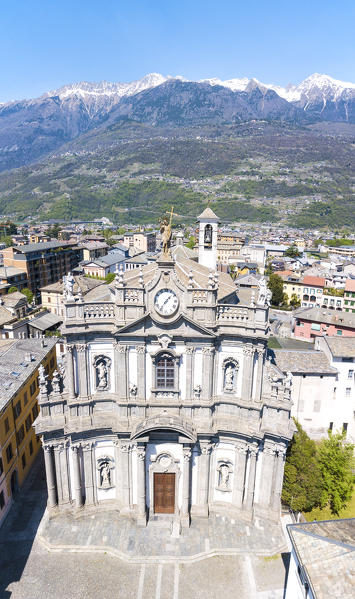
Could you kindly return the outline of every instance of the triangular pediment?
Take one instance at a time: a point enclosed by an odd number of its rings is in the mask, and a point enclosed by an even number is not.
[[[174,321],[166,322],[162,322],[154,319],[150,313],[147,314],[128,325],[117,330],[116,334],[123,337],[134,336],[150,336],[157,337],[165,332],[172,337],[184,337],[206,339],[212,339],[216,336],[212,332],[197,322],[192,320],[185,315],[181,314]]]

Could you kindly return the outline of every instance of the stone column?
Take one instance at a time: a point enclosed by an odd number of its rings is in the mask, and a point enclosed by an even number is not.
[[[69,503],[70,499],[68,472],[67,451],[67,447],[66,443],[61,443],[54,447],[55,465],[56,477],[57,483],[57,487],[58,503],[61,504]]]
[[[193,398],[194,376],[194,356],[195,348],[193,347],[187,346],[185,351],[186,361],[186,399],[190,400]]]
[[[191,458],[192,453],[189,445],[184,445],[183,450],[183,468],[182,491],[182,497],[181,518],[181,524],[189,526],[190,521],[189,514],[190,490],[190,480]]]
[[[117,343],[114,343],[115,361],[114,379],[115,391],[116,395],[120,398],[129,399],[128,378],[128,353],[127,351],[129,346]]]
[[[117,472],[119,494],[121,509],[120,513],[123,515],[130,515],[130,468],[129,463],[130,449],[130,445],[128,440],[123,439],[118,441],[118,448],[120,456],[118,469]]]
[[[67,365],[68,387],[69,399],[75,399],[75,385],[74,364],[74,360],[73,353],[74,345],[67,345],[66,349],[67,351],[66,355]]]
[[[138,445],[137,450],[137,456],[138,460],[137,469],[137,524],[141,526],[146,526],[146,491],[145,468],[145,463],[146,449],[145,445]]]
[[[145,370],[146,352],[145,345],[136,345],[137,357],[137,397],[145,400],[146,394],[146,381]]]
[[[95,505],[95,484],[93,463],[92,456],[92,451],[93,445],[90,441],[82,445],[83,453],[84,470],[85,490],[85,505]]]
[[[53,507],[57,505],[56,481],[55,474],[55,469],[53,451],[52,447],[48,445],[44,445],[44,456],[46,476],[47,487],[48,493],[48,506]]]
[[[255,401],[260,401],[261,399],[262,387],[263,367],[264,357],[265,352],[264,348],[258,348],[257,351],[258,358],[257,365],[257,373],[255,389],[254,397]]]
[[[248,451],[249,473],[248,478],[247,491],[244,497],[244,505],[247,510],[251,510],[253,506],[255,489],[256,464],[258,449],[257,444],[252,443],[248,445]]]
[[[202,350],[203,357],[202,370],[203,375],[202,380],[202,398],[206,400],[210,399],[212,395],[213,376],[214,348],[210,347],[203,347]]]
[[[86,359],[86,352],[87,346],[83,343],[76,345],[77,353],[77,359],[78,363],[77,365],[78,371],[79,389],[79,393],[81,397],[88,397],[88,377]]]
[[[199,459],[198,472],[198,502],[197,511],[196,515],[203,517],[208,517],[209,512],[208,501],[210,466],[210,458],[212,446],[211,442],[204,441],[200,441],[200,448],[201,454]]]
[[[79,455],[80,447],[75,445],[71,447],[73,454],[73,466],[74,488],[74,494],[76,507],[78,508],[82,507],[83,503],[82,490],[81,486],[80,465],[80,457]]]
[[[246,400],[246,401],[251,399],[252,388],[253,378],[253,363],[254,349],[251,347],[244,347],[243,350],[244,358],[243,362],[242,383],[242,399]]]
[[[273,491],[272,500],[272,509],[276,511],[280,511],[281,500],[281,496],[283,483],[284,465],[286,452],[286,448],[283,444],[277,446],[277,455],[275,467],[274,487]]]
[[[246,442],[241,442],[236,443],[235,450],[236,453],[235,458],[235,462],[234,477],[232,498],[232,502],[236,507],[240,508],[242,507],[244,491],[245,484],[246,466],[247,454],[248,448]]]
[[[261,480],[260,499],[258,503],[267,509],[270,505],[272,492],[273,490],[273,481],[276,451],[276,445],[273,441],[266,439],[264,443],[262,455],[262,473]]]

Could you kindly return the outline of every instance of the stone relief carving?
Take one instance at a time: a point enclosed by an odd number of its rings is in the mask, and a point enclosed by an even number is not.
[[[110,456],[105,456],[97,459],[97,468],[99,475],[98,486],[102,489],[108,489],[113,487],[112,475],[112,471],[114,467],[113,460]]]
[[[138,388],[136,384],[134,384],[130,383],[129,388],[130,395],[134,397],[137,395]]]
[[[172,336],[168,334],[162,334],[157,337],[159,343],[162,348],[163,349],[167,349],[168,347],[172,342]]]
[[[233,358],[227,358],[223,363],[223,390],[227,392],[233,392],[236,390],[237,376],[239,368],[239,364],[237,360]]]
[[[228,460],[219,460],[217,467],[217,489],[221,491],[227,492],[231,492],[231,483],[232,467],[232,463]]]
[[[93,362],[95,373],[95,382],[96,390],[107,390],[110,386],[110,377],[111,359],[106,356],[102,355],[94,356]]]

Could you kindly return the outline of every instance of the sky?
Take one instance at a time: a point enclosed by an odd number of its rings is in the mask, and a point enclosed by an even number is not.
[[[337,79],[355,82],[355,1],[347,0],[338,3],[330,0],[300,0],[296,3],[285,0],[163,0],[17,0],[1,4],[0,22],[0,102],[33,97],[66,84],[81,81],[132,81],[152,72],[158,72],[164,75],[180,75],[193,80],[210,77],[225,79],[237,77],[254,77],[265,83],[286,84],[300,82],[312,73],[325,73]]]

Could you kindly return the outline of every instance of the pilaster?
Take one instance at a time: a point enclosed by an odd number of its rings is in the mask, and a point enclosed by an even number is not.
[[[73,468],[74,488],[74,492],[75,504],[77,508],[81,508],[83,504],[82,489],[81,485],[80,466],[80,453],[79,455],[80,449],[78,445],[71,446],[73,454]]]
[[[136,345],[137,359],[137,397],[145,400],[146,392],[146,374],[145,376],[146,350],[145,345]]]
[[[271,506],[274,511],[279,511],[281,503],[281,496],[283,483],[284,467],[285,463],[286,449],[285,445],[281,444],[277,446],[277,453],[276,462],[274,470],[275,474],[274,479],[274,486],[272,496]]]
[[[244,497],[244,504],[246,509],[250,511],[252,509],[254,501],[255,486],[256,468],[256,464],[258,449],[258,445],[253,443],[248,444],[248,455],[249,471],[248,476],[247,491]]]
[[[66,442],[58,444],[54,447],[55,465],[56,476],[57,484],[57,489],[58,501],[59,505],[66,504],[70,502],[70,497],[68,469],[67,448],[67,443]]]
[[[272,441],[267,438],[264,442],[262,456],[263,454],[262,463],[261,484],[259,504],[265,508],[269,508],[271,502],[271,498],[273,489],[274,477],[274,472],[276,452],[276,444]]]
[[[75,386],[74,363],[74,359],[73,355],[74,347],[75,346],[67,344],[66,349],[67,365],[68,387],[69,399],[75,399]]]
[[[242,508],[244,492],[245,484],[246,467],[248,447],[246,442],[237,442],[235,447],[236,457],[234,473],[234,478],[232,498],[232,502],[237,508]]]
[[[194,378],[194,358],[195,348],[193,347],[187,346],[185,351],[186,359],[186,399],[190,400],[193,398]]]
[[[115,361],[115,369],[114,373],[115,379],[114,383],[115,387],[115,392],[117,396],[123,399],[128,399],[129,395],[129,391],[128,387],[129,383],[128,360],[128,346],[116,342],[114,343]]]
[[[184,526],[189,526],[190,522],[189,510],[190,492],[191,461],[191,457],[192,453],[190,446],[186,444],[183,448],[183,468],[182,491],[181,523]]]
[[[256,382],[254,396],[255,401],[259,402],[261,399],[262,387],[263,367],[265,351],[264,348],[258,348],[257,351],[258,358],[257,363],[257,369]]]
[[[203,347],[202,350],[203,359],[202,368],[203,375],[202,380],[202,398],[206,400],[210,399],[212,395],[213,373],[213,367],[215,348],[213,347]]]
[[[137,524],[140,526],[146,526],[147,519],[146,516],[146,492],[145,469],[145,465],[146,449],[145,444],[143,445],[139,444],[137,448],[137,503]]]
[[[209,508],[208,503],[209,499],[208,495],[209,489],[210,467],[210,457],[212,448],[212,444],[208,441],[200,441],[200,449],[201,453],[199,458],[198,467],[198,478],[197,501],[197,505],[192,506],[192,514],[198,516],[207,518],[209,514]]]
[[[247,401],[251,399],[252,388],[253,378],[253,369],[254,349],[251,347],[245,346],[247,347],[243,347],[244,361],[243,359],[242,388],[242,398]]]
[[[83,455],[84,471],[85,493],[85,505],[91,505],[95,504],[95,487],[94,468],[92,452],[93,452],[93,442],[87,442],[82,445]]]
[[[76,345],[77,352],[78,368],[79,393],[81,397],[88,397],[88,376],[86,358],[86,351],[87,347],[85,343],[81,343]]]
[[[131,448],[128,440],[123,439],[118,441],[116,446],[119,454],[119,458],[117,471],[117,481],[119,497],[121,508],[120,513],[123,515],[131,515],[130,500],[130,452]]]
[[[57,505],[57,492],[56,485],[55,468],[53,450],[52,446],[48,445],[44,445],[44,457],[46,476],[48,495],[48,506],[51,508]]]

